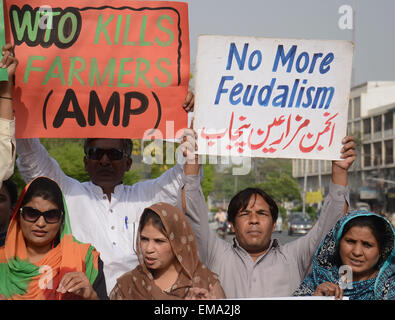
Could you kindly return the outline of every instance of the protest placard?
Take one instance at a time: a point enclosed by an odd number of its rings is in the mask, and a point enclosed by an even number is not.
[[[142,138],[149,129],[158,129],[165,138],[173,138],[175,132],[187,126],[187,113],[183,112],[182,104],[187,94],[190,75],[189,70],[189,53],[188,8],[187,3],[178,2],[102,0],[92,2],[88,0],[72,0],[65,2],[50,0],[32,0],[27,2],[11,0],[6,2],[6,25],[15,45],[15,51],[20,63],[16,75],[15,103],[16,119],[16,134],[17,138],[36,137],[73,137]],[[166,121],[171,121],[170,130],[166,130]]]
[[[353,44],[348,41],[285,39],[207,35],[198,37],[198,48],[196,62],[195,93],[195,112],[194,127],[198,134],[198,153],[203,154],[229,156],[271,157],[322,159],[340,159],[341,141],[346,134],[353,51]]]
[[[321,190],[316,191],[306,192],[306,194],[305,199],[306,203],[311,204],[319,203],[323,201],[323,195]]]

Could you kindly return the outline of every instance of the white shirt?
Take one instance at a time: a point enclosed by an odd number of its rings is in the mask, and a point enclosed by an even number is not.
[[[2,181],[6,180],[11,177],[14,171],[15,151],[15,120],[11,120],[0,118],[0,189],[2,186]]]
[[[177,201],[177,194],[183,182],[184,176],[183,168],[179,163],[156,179],[137,183],[131,186],[121,184],[116,186],[110,202],[100,187],[90,181],[81,183],[73,178],[66,176],[54,159],[50,157],[45,148],[40,144],[39,139],[17,139],[17,151],[18,155],[17,164],[23,179],[27,182],[38,176],[46,176],[56,181],[62,190],[67,204],[73,236],[78,240],[85,243],[91,243],[99,252],[104,264],[104,272],[106,279],[107,292],[110,293],[116,283],[116,279],[125,273],[135,268],[138,264],[135,247],[139,218],[145,208],[156,202],[165,202],[175,205]]]

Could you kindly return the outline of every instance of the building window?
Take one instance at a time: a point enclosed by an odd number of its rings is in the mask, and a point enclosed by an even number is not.
[[[361,132],[361,123],[362,122],[358,121],[354,123],[354,130],[353,134],[360,134]]]
[[[361,114],[361,99],[360,97],[356,97],[355,99],[354,97],[354,118],[360,118]]]
[[[371,138],[371,119],[369,118],[363,120],[363,138],[366,139],[370,140]]]
[[[297,163],[298,173],[297,171],[298,176],[302,176],[304,175],[303,160],[299,159],[295,160],[297,161]]]
[[[377,116],[376,116],[373,118],[374,126],[373,128],[375,133],[380,132],[381,132],[382,128],[382,126],[381,115]]]
[[[388,113],[384,114],[384,134],[386,138],[394,136],[393,135],[393,112],[386,112]]]
[[[347,135],[352,135],[352,125],[353,124],[349,123],[347,125]]]
[[[373,128],[374,132],[373,135],[373,139],[381,139],[382,137],[382,118],[380,114],[379,116],[375,116],[373,119]]]
[[[371,165],[371,148],[370,144],[364,144],[363,147],[363,152],[364,166],[366,167],[370,167]]]
[[[384,130],[392,130],[393,128],[393,112],[387,112],[384,116]]]
[[[313,169],[313,161],[309,159],[308,161],[307,159],[308,163],[308,171],[306,171],[310,174],[314,172]]]
[[[352,120],[352,101],[350,98],[349,102],[348,111],[348,120]]]
[[[381,142],[376,142],[378,143],[374,143],[373,147],[374,151],[374,161],[373,165],[376,166],[380,166],[382,163],[382,146]]]
[[[385,146],[385,164],[393,164],[393,140],[387,140],[384,142]]]

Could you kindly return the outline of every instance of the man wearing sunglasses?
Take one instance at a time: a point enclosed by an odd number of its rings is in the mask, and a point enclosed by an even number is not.
[[[85,168],[93,183],[103,189],[103,192],[108,198],[111,202],[111,195],[114,191],[115,186],[119,185],[122,183],[124,175],[130,168],[132,164],[131,153],[133,145],[131,139],[85,139],[84,149],[85,155],[84,160]]]
[[[131,154],[132,148],[132,140],[126,139],[89,138],[85,140],[84,150],[85,154],[84,164],[91,181],[81,183],[73,178],[66,176],[55,160],[51,158],[38,139],[17,139],[18,167],[24,180],[28,182],[38,176],[46,176],[56,181],[60,186],[65,196],[74,237],[81,242],[91,243],[100,252],[104,265],[104,270],[108,294],[112,290],[118,277],[138,265],[135,247],[139,218],[145,208],[157,202],[167,202],[171,204],[176,204],[178,191],[185,177],[183,165],[178,164],[164,173],[156,179],[137,183],[131,186],[123,184],[124,175],[131,168],[132,162]],[[183,106],[186,111],[193,109],[194,95],[189,91]]]

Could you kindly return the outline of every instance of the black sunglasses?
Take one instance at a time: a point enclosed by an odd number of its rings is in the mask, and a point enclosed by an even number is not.
[[[41,217],[39,216],[43,216],[46,223],[51,224],[58,223],[60,220],[62,216],[62,211],[58,209],[54,209],[43,212],[31,207],[21,207],[20,210],[21,214],[24,219],[25,220],[29,222],[34,223]]]
[[[100,160],[103,156],[105,153],[111,161],[117,160],[121,160],[123,158],[124,154],[123,150],[115,149],[116,148],[105,149],[93,147],[88,150],[87,154],[87,158],[91,160]]]

